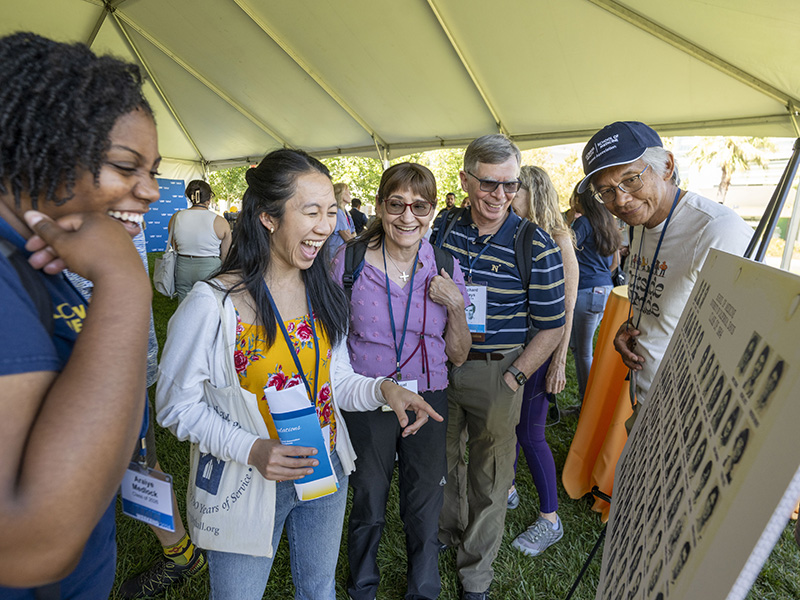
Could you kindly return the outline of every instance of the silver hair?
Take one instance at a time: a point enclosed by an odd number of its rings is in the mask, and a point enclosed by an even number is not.
[[[662,147],[648,147],[641,157],[642,161],[651,168],[654,172],[663,177],[666,174],[669,157],[673,154]],[[673,171],[671,179],[676,186],[680,186],[680,178],[677,163],[673,158]]]
[[[521,163],[521,153],[518,147],[507,136],[500,134],[490,134],[478,138],[472,141],[465,152],[464,159],[464,171],[474,171],[478,163],[493,164],[500,164],[506,162],[510,157],[515,157],[518,165]]]

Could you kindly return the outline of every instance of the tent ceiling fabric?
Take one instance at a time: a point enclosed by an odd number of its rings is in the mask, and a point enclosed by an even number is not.
[[[795,0],[624,0],[493,0],[343,0],[338,2],[235,0],[5,0],[0,35],[25,29],[64,41],[86,41],[99,53],[109,52],[143,66],[149,79],[145,91],[156,111],[162,155],[213,168],[256,161],[268,151],[283,146],[303,148],[319,156],[354,154],[386,158],[439,147],[464,146],[475,136],[503,130],[525,148],[586,140],[596,129],[615,120],[643,120],[667,135],[713,134],[724,135],[798,136],[796,108],[800,107],[800,4]]]

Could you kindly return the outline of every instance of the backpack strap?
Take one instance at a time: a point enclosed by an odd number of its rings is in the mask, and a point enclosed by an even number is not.
[[[452,279],[454,271],[454,258],[451,253],[435,245],[432,247],[434,251],[436,266],[436,271],[438,275],[443,267],[448,274]]]
[[[433,245],[436,247],[441,248],[444,242],[451,232],[462,215],[466,211],[466,207],[458,207],[460,208],[450,210],[446,213],[442,224],[437,232],[437,237],[435,242]]]
[[[515,255],[516,265],[520,275],[523,290],[527,293],[530,282],[530,277],[532,266],[532,246],[533,240],[536,230],[536,225],[526,219],[522,219],[517,229],[515,236]]]
[[[363,269],[367,244],[366,240],[357,239],[353,244],[346,244],[344,258],[344,270],[342,278],[343,288],[347,296],[349,302],[351,301],[353,284],[360,274]]]
[[[0,239],[0,250],[16,271],[23,286],[31,298],[34,307],[49,336],[53,335],[55,326],[53,316],[52,301],[45,285],[39,273],[31,266],[23,255],[19,253],[16,247],[5,239]]]

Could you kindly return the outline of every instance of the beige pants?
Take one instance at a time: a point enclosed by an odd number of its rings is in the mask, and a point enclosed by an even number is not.
[[[457,566],[463,589],[468,592],[485,592],[493,580],[492,563],[498,552],[503,535],[508,491],[514,476],[513,469],[516,451],[516,427],[519,421],[523,388],[513,393],[503,379],[504,372],[522,351],[518,349],[510,352],[500,361],[470,361],[451,369],[448,396],[447,456],[448,474],[444,494],[444,504],[440,519],[440,542],[457,547]],[[468,462],[465,456],[465,446],[468,447]]]

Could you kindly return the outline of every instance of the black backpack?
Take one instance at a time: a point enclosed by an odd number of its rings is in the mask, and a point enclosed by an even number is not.
[[[514,243],[515,253],[515,262],[520,275],[523,289],[527,291],[530,283],[530,276],[532,265],[532,257],[531,248],[536,227],[533,223],[526,219],[522,219],[516,230]],[[462,207],[457,209],[452,209],[445,214],[443,222],[438,230],[434,248],[440,249],[459,219],[468,208]]]
[[[344,258],[344,270],[342,280],[344,290],[347,295],[349,302],[352,298],[352,287],[363,269],[368,241],[360,238],[346,246]],[[434,246],[433,247],[438,274],[443,267],[448,274],[452,278],[454,270],[454,258],[450,253],[438,247]]]

